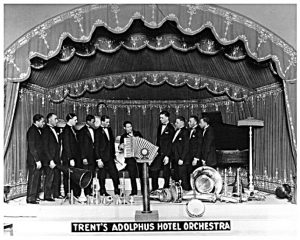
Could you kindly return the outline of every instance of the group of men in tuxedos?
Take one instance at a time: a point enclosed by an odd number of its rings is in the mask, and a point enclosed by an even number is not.
[[[77,116],[72,113],[68,114],[66,118],[66,125],[60,133],[55,130],[58,122],[57,115],[53,113],[49,113],[46,118],[47,122],[45,127],[45,120],[43,116],[39,114],[34,115],[32,126],[28,129],[27,136],[27,165],[29,174],[28,178],[27,199],[27,203],[35,204],[39,203],[39,193],[41,173],[42,167],[45,175],[44,186],[44,201],[55,201],[56,198],[62,198],[60,192],[61,174],[58,165],[62,165],[67,168],[75,167],[89,170],[93,172],[97,171],[98,175],[101,195],[108,196],[105,186],[106,173],[108,172],[113,181],[114,189],[114,194],[120,194],[118,171],[114,162],[115,150],[114,144],[115,140],[110,126],[110,118],[107,116],[102,116],[100,120],[101,122],[99,127],[95,130],[95,117],[92,115],[87,115],[86,120],[86,125],[77,132],[74,128],[77,122]],[[67,194],[71,189],[76,197],[80,195],[80,187],[71,179],[69,187],[67,174],[64,175],[64,190]],[[85,194],[92,194],[92,190],[90,186],[85,189]]]
[[[38,204],[41,173],[42,167],[45,175],[44,186],[44,201],[53,201],[57,198],[62,198],[60,191],[61,174],[58,165],[62,165],[67,168],[79,168],[91,171],[98,176],[100,188],[100,194],[108,196],[105,185],[106,173],[112,178],[115,194],[119,196],[119,176],[115,161],[115,140],[113,132],[110,126],[110,118],[105,115],[100,118],[100,126],[95,128],[95,115],[86,115],[86,124],[78,132],[74,128],[78,120],[75,114],[71,113],[66,116],[66,125],[59,133],[55,129],[58,123],[57,114],[49,113],[46,118],[47,123],[45,127],[45,118],[37,113],[33,118],[33,123],[27,133],[28,150],[27,154],[28,178],[27,203]],[[212,167],[216,166],[216,155],[213,130],[209,123],[209,119],[204,117],[199,120],[197,116],[190,116],[188,122],[189,128],[186,127],[185,117],[177,116],[175,122],[175,127],[169,122],[170,113],[163,110],[160,114],[160,123],[157,130],[157,139],[156,144],[159,148],[157,156],[149,167],[150,171],[152,190],[159,189],[158,179],[161,171],[163,172],[164,188],[169,188],[171,174],[174,181],[181,181],[184,190],[190,190],[190,173],[199,166],[207,165]],[[136,177],[140,176],[141,188],[143,193],[142,165],[136,162],[136,158],[126,158],[126,169],[129,173],[132,190],[130,195],[137,195],[137,189]],[[124,131],[120,140],[119,151],[124,150],[124,139],[130,137],[142,137],[141,133],[133,129],[133,124],[129,121],[123,123]],[[69,177],[65,173],[63,182],[65,194],[72,190],[75,196],[79,196],[81,189],[71,178],[69,185]],[[92,195],[92,189],[90,185],[85,190],[85,194]]]
[[[191,190],[190,181],[189,181],[192,171],[201,166],[205,165],[215,167],[217,163],[216,160],[216,150],[215,145],[214,132],[212,128],[209,124],[209,119],[205,117],[200,119],[196,116],[190,116],[188,122],[189,128],[186,127],[185,117],[181,116],[177,116],[175,122],[175,129],[169,120],[170,114],[166,111],[162,111],[160,114],[160,123],[157,132],[157,140],[156,145],[159,147],[158,154],[150,166],[150,176],[152,179],[152,190],[155,190],[159,188],[158,178],[161,170],[163,171],[164,184],[162,188],[168,188],[170,184],[170,177],[177,182],[181,181],[183,190],[187,191]]]

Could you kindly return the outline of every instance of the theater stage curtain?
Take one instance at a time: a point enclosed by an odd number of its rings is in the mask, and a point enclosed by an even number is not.
[[[6,154],[8,146],[10,140],[11,132],[13,124],[17,102],[20,83],[6,82],[4,85],[4,155]]]
[[[176,115],[182,115],[188,118],[192,113],[200,116],[202,112],[220,111],[221,112],[224,123],[236,125],[237,121],[251,116],[264,121],[264,127],[254,129],[254,172],[256,176],[262,176],[267,172],[268,177],[275,178],[275,173],[278,172],[278,177],[283,181],[289,181],[290,173],[295,176],[296,170],[296,165],[293,159],[292,148],[289,139],[288,122],[285,113],[285,102],[282,88],[267,92],[263,92],[244,102],[234,102],[227,99],[219,102],[214,101],[208,102],[200,102],[198,106],[191,104],[180,105],[183,101],[178,101],[177,105],[182,107],[177,108],[176,106],[165,102],[165,107],[171,114],[171,122],[174,122]],[[156,138],[156,131],[159,121],[159,112],[165,108],[163,104],[157,105],[149,103],[146,108],[140,107],[136,105],[124,102],[123,106],[118,102],[115,107],[111,104],[106,107],[99,108],[99,106],[84,103],[79,100],[76,105],[74,100],[70,100],[57,104],[47,101],[44,95],[38,92],[26,90],[22,88],[20,92],[10,141],[5,159],[5,178],[4,183],[16,186],[12,190],[12,195],[18,196],[26,191],[26,152],[26,132],[32,123],[32,115],[39,113],[45,116],[50,112],[56,112],[59,118],[64,118],[68,113],[72,112],[76,113],[80,121],[85,121],[85,115],[90,114],[99,115],[106,114],[111,117],[111,125],[115,135],[121,135],[123,132],[122,122],[126,120],[132,121],[135,129],[140,131],[144,137],[154,143]]]

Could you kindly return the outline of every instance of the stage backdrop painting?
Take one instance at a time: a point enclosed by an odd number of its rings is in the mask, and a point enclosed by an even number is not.
[[[136,128],[150,141],[155,142],[159,113],[163,109],[170,110],[173,122],[176,115],[188,116],[194,114],[201,116],[201,112],[221,111],[224,123],[236,125],[237,121],[251,116],[264,121],[265,127],[254,130],[254,170],[257,183],[263,188],[268,188],[270,180],[285,182],[290,181],[296,172],[296,52],[280,38],[251,20],[216,6],[204,5],[86,5],[50,19],[27,33],[11,45],[5,52],[5,74],[4,170],[4,183],[13,187],[10,195],[11,199],[26,192],[26,132],[32,121],[32,116],[36,113],[46,114],[53,111],[62,119],[70,112],[75,112],[83,122],[87,113],[98,115],[107,114],[112,118],[112,125],[115,135],[122,134],[122,124],[124,120],[131,120]],[[170,98],[166,96],[173,91]]]

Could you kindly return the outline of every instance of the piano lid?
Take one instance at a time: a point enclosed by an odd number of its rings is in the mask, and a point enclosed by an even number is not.
[[[222,118],[221,112],[217,111],[218,112],[205,112],[201,113],[202,117],[208,117],[210,121],[210,125],[212,126],[214,130],[216,149],[219,150],[243,150],[248,149],[249,145],[249,141],[248,128],[242,128],[235,125],[232,125],[223,123]]]

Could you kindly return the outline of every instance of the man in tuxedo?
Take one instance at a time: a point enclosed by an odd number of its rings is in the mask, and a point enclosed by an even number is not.
[[[213,128],[209,125],[209,119],[208,117],[204,117],[200,119],[200,126],[203,130],[203,141],[201,153],[201,157],[202,165],[206,165],[211,167],[215,167],[217,164],[216,156],[216,152],[215,141],[214,132]]]
[[[29,174],[28,176],[27,195],[26,202],[30,204],[38,204],[39,202],[37,201],[38,197],[38,191],[40,183],[40,178],[41,174],[40,170],[42,166],[41,160],[43,155],[42,154],[42,149],[43,149],[41,132],[43,127],[45,123],[43,115],[37,114],[33,116],[33,123],[27,132],[27,166]]]
[[[113,181],[114,189],[114,193],[118,195],[120,194],[119,185],[119,180],[118,171],[116,167],[114,159],[115,157],[115,148],[114,143],[115,141],[112,130],[109,126],[110,124],[110,118],[105,115],[100,118],[101,123],[100,127],[95,131],[95,148],[96,160],[99,171],[100,194],[108,196],[110,195],[106,192],[105,183],[106,172],[108,172]]]
[[[44,200],[49,201],[54,201],[53,197],[54,198],[59,198],[60,194],[60,171],[56,167],[56,165],[60,165],[60,143],[58,135],[54,129],[56,126],[58,121],[57,116],[53,113],[49,113],[47,116],[47,124],[43,130],[42,135],[43,148],[44,152],[43,161],[43,165],[45,173],[44,192]]]
[[[182,182],[182,186],[183,190],[187,191],[191,189],[189,181],[189,167],[190,163],[189,158],[189,132],[188,130],[185,126],[185,118],[182,116],[178,116],[176,119],[175,123],[176,131],[174,136],[172,140],[172,148],[171,157],[174,169],[174,179],[177,183],[180,179]]]
[[[190,116],[188,124],[189,126],[189,157],[190,169],[190,173],[202,165],[201,160],[201,153],[203,138],[202,131],[199,125],[199,119],[198,117],[193,115],[194,116]]]
[[[171,152],[172,140],[174,136],[175,130],[171,123],[169,122],[169,118],[170,114],[166,111],[162,111],[160,114],[160,123],[157,130],[157,139],[156,144],[159,148],[158,150],[158,154],[151,164],[149,170],[150,168],[150,175],[152,179],[152,191],[159,188],[158,182],[159,172],[162,168],[163,171],[164,183],[164,188],[168,188],[170,183],[171,170],[170,167],[170,159],[169,159]]]
[[[95,171],[96,164],[95,159],[95,135],[94,131],[95,125],[95,116],[91,115],[87,115],[86,118],[86,125],[80,129],[78,135],[80,150],[80,156],[82,168],[90,171],[94,173]],[[92,190],[91,188],[92,180],[88,187],[84,189],[86,195],[92,195]]]
[[[68,168],[71,167],[75,167],[79,168],[80,166],[80,160],[78,138],[74,129],[74,127],[76,124],[78,120],[77,121],[77,116],[73,113],[69,113],[66,117],[66,121],[67,121],[66,125],[63,130],[61,135],[62,147],[62,165]],[[66,194],[73,189],[73,193],[77,198],[80,194],[80,187],[70,179],[70,188],[69,190],[68,178],[69,178],[68,174],[65,174],[63,180],[64,186],[64,190]]]
[[[130,196],[137,195],[137,186],[136,179],[139,174],[141,184],[142,194],[143,192],[143,187],[142,178],[143,180],[142,171],[142,165],[141,163],[137,163],[135,158],[133,157],[131,158],[125,158],[125,163],[127,164],[125,169],[128,171],[131,183],[132,190]],[[119,149],[123,151],[124,149],[124,138],[135,137],[141,137],[142,139],[142,134],[138,131],[133,130],[132,123],[129,121],[124,121],[123,125],[125,132],[121,135]]]

